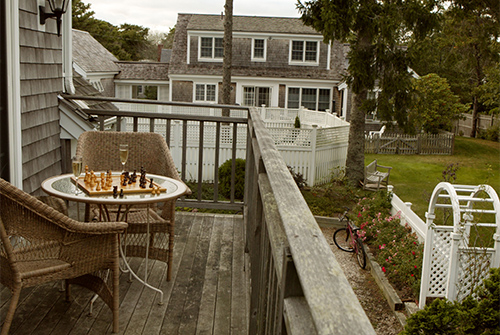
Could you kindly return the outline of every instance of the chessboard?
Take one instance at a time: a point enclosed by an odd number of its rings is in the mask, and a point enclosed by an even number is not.
[[[109,195],[119,196],[125,194],[151,193],[155,194],[159,194],[166,191],[166,189],[150,179],[145,177],[145,172],[137,181],[137,177],[133,178],[126,174],[126,178],[124,174],[111,173],[109,170],[107,173],[103,172],[96,173],[86,171],[85,176],[78,179],[78,186],[82,189],[90,196]],[[77,182],[75,177],[71,177],[73,182]]]

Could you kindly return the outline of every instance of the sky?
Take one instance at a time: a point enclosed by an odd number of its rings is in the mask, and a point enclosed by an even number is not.
[[[220,14],[224,9],[225,0],[83,0],[84,3],[91,5],[90,9],[95,12],[94,17],[108,22],[114,25],[119,25],[125,23],[133,24],[149,28],[152,31],[168,33],[169,29],[176,24],[178,13],[215,14]],[[296,8],[296,0],[233,0],[233,15],[293,17],[300,17]]]

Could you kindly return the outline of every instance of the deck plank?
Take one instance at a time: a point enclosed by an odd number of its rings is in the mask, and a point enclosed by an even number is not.
[[[214,334],[230,334],[230,323],[231,307],[232,278],[231,274],[232,270],[233,233],[232,218],[225,216],[222,218],[223,230],[220,264],[218,275],[218,279],[217,296],[215,317],[214,324]]]
[[[245,269],[244,236],[243,220],[241,216],[194,213],[177,213],[176,218],[176,228],[172,280],[166,281],[167,266],[164,262],[149,261],[149,282],[164,291],[164,305],[158,305],[159,294],[145,287],[135,280],[128,282],[129,274],[120,273],[120,334],[154,335],[159,334],[217,334],[245,334],[248,327],[248,295]],[[29,335],[33,334],[72,335],[111,334],[112,327],[112,313],[100,298],[93,305],[93,314],[89,316],[89,306],[92,292],[76,285],[72,286],[70,303],[65,301],[60,282],[55,282],[23,290],[11,329],[11,334]],[[11,294],[8,289],[0,285],[0,319],[3,323]],[[142,258],[130,258],[131,267],[142,276],[145,263]]]

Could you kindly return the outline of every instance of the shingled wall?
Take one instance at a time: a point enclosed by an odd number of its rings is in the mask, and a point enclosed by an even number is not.
[[[40,189],[41,182],[48,177],[61,173],[60,131],[57,93],[62,91],[62,37],[58,37],[56,31],[55,20],[50,19],[45,26],[46,32],[38,31],[38,4],[36,0],[19,0],[20,47],[20,69],[22,142],[23,188],[28,193],[39,194],[43,193]]]

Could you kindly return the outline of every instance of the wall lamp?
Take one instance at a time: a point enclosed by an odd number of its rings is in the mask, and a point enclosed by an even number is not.
[[[71,0],[46,0],[48,1],[51,12],[45,12],[45,6],[39,6],[40,18],[40,24],[43,26],[48,18],[55,18],[57,23],[57,35],[60,36],[61,24],[61,19],[62,15],[66,12],[68,4]]]

